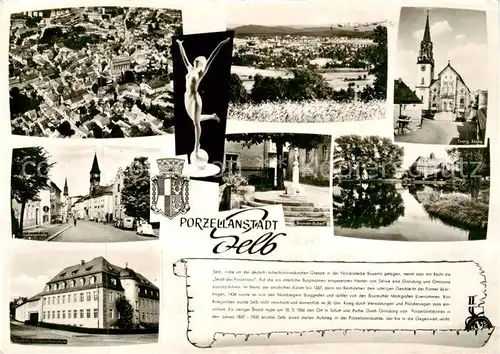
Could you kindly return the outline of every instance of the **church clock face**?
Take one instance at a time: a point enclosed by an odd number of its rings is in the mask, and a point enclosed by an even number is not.
[[[423,72],[427,69],[426,68],[423,64],[421,67],[421,71]]]

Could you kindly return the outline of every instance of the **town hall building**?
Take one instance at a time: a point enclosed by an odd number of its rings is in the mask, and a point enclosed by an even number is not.
[[[429,24],[429,11],[427,11],[427,15],[424,33],[420,46],[419,54],[417,58],[417,64],[418,70],[415,94],[423,103],[422,107],[424,111],[429,111],[433,113],[442,112],[451,112],[458,118],[468,118],[470,114],[472,96],[470,90],[461,76],[455,68],[453,68],[450,62],[435,76],[435,72],[433,52],[433,43],[431,40],[431,36]]]

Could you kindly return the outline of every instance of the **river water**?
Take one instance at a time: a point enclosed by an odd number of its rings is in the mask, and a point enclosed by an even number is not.
[[[347,188],[343,188],[342,192],[334,198],[333,215],[334,219],[334,234],[338,236],[355,237],[360,238],[397,241],[465,241],[471,239],[478,239],[486,237],[480,231],[465,229],[457,226],[453,226],[429,215],[417,198],[417,194],[411,193],[409,189],[400,185],[379,183],[372,183],[361,185],[352,185]]]

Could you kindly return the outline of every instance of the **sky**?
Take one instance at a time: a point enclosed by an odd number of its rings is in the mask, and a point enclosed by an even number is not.
[[[423,156],[428,157],[432,153],[434,153],[435,157],[445,159],[445,161],[451,162],[447,153],[446,149],[450,147],[445,147],[437,145],[415,144],[397,144],[404,147],[404,157],[402,167],[404,169],[408,169],[418,157]]]
[[[128,267],[141,274],[158,287],[160,283],[160,253],[157,246],[156,241],[134,243],[132,248],[130,243],[110,244],[80,244],[76,247],[70,243],[46,243],[37,241],[27,242],[13,252],[10,267],[10,300],[19,296],[30,297],[42,291],[46,283],[66,267],[79,264],[81,260],[89,261],[97,257],[102,256],[111,263],[120,267],[125,267],[125,263],[128,263]]]
[[[244,1],[232,1],[226,2],[227,6],[227,11],[228,27],[232,27],[244,25],[283,26],[331,26],[340,23],[346,23],[353,22],[357,23],[374,22],[381,22],[387,20],[387,13],[383,6],[373,7],[368,11],[366,11],[366,1],[356,0],[350,0],[349,5],[341,9],[338,2],[333,3],[309,1],[306,2],[302,1],[298,2],[290,1],[276,3],[272,1],[258,2],[252,2],[251,5]]]
[[[106,185],[114,180],[119,167],[124,168],[130,164],[135,157],[144,156],[148,157],[158,153],[158,149],[149,148],[145,148],[138,146],[104,146],[100,144],[95,146],[83,145],[66,145],[62,149],[60,145],[44,147],[51,157],[49,161],[57,163],[52,168],[50,172],[50,179],[63,191],[64,183],[66,177],[68,182],[69,196],[85,195],[88,194],[90,185],[90,171],[93,163],[94,153],[96,153],[101,173],[101,185]]]
[[[433,42],[433,51],[435,63],[435,77],[447,64],[449,59],[452,67],[456,69],[471,91],[479,89],[487,89],[489,79],[487,58],[488,58],[487,40],[486,13],[482,11],[438,8],[429,8],[430,12],[429,17],[431,41]],[[399,23],[397,46],[397,61],[395,78],[401,78],[410,87],[414,89],[417,76],[417,67],[416,62],[425,26],[427,8],[402,8]]]

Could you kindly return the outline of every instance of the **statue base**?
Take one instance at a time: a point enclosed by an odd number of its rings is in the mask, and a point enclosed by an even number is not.
[[[293,183],[285,187],[285,193],[281,195],[283,196],[290,197],[297,197],[304,196],[305,194],[303,186],[302,185]]]
[[[201,169],[197,166],[193,164],[189,164],[184,168],[183,175],[191,177],[207,177],[216,175],[220,174],[221,170],[219,166],[212,164],[208,163],[203,169]]]

